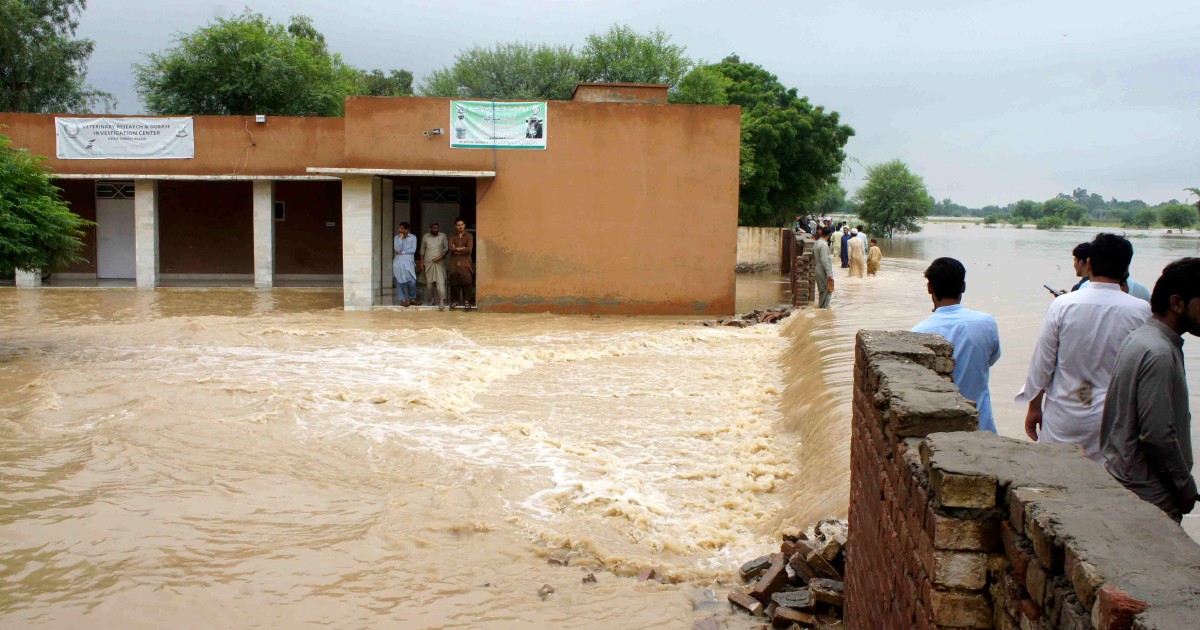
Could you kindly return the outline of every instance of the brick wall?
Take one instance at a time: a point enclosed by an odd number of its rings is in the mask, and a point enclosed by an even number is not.
[[[793,262],[790,266],[790,282],[793,307],[802,307],[811,304],[816,296],[815,289],[815,271],[813,249],[815,242],[810,235],[802,233],[795,233],[795,238],[788,240],[792,246],[792,256]]]
[[[953,367],[952,346],[939,336],[909,333],[861,331],[857,337],[851,455],[850,540],[847,547],[846,622],[849,628],[912,628],[941,627],[1158,629],[1200,627],[1200,549],[1172,520],[1116,483],[1104,470],[1071,446],[1037,444],[977,431],[977,414],[948,379]]]

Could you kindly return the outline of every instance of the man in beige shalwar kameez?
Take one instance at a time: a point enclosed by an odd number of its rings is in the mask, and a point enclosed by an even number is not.
[[[432,306],[433,296],[432,288],[436,285],[440,311],[445,308],[446,286],[447,274],[444,261],[449,251],[449,242],[446,235],[440,232],[440,225],[435,222],[430,225],[430,232],[423,237],[421,241],[418,260],[425,277],[425,293],[428,303]]]

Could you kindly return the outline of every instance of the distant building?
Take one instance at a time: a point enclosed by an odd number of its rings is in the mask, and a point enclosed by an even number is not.
[[[85,263],[55,271],[54,277],[77,281],[122,279],[147,290],[176,281],[251,284],[256,287],[342,280],[346,310],[362,310],[391,300],[391,238],[399,221],[409,221],[419,237],[433,220],[451,234],[455,217],[463,217],[476,236],[476,293],[481,311],[718,315],[733,313],[740,125],[739,107],[666,105],[666,85],[581,84],[572,100],[531,103],[520,123],[520,138],[507,146],[496,122],[506,108],[518,112],[519,104],[508,102],[462,104],[441,98],[349,98],[344,118],[183,116],[178,141],[151,159],[118,159],[110,153],[126,146],[111,138],[88,140],[88,116],[0,113],[0,128],[17,145],[45,157],[74,212],[98,223],[85,237]],[[129,121],[129,129],[111,131],[136,145],[136,123],[166,117],[108,116],[109,121]]]

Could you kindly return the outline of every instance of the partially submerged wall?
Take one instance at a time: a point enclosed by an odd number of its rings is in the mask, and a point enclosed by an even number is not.
[[[1158,629],[1196,627],[1200,618],[1200,548],[1160,510],[1138,499],[1072,446],[1038,444],[977,431],[977,414],[948,379],[953,367],[952,346],[938,335],[860,331],[857,339],[851,465],[850,540],[847,559],[846,622],[850,628],[968,627],[979,628],[1127,628]]]
[[[792,233],[788,229],[740,226],[737,228],[736,267],[737,273],[780,272],[783,258],[790,252],[790,247],[784,238]]]
[[[809,235],[802,232],[798,232],[791,238],[792,254],[793,259],[790,265],[790,285],[793,307],[799,308],[810,305],[818,296],[815,285],[815,265],[814,248],[816,242]]]

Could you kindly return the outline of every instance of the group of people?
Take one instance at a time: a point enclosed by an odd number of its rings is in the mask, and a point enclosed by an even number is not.
[[[425,300],[427,305],[432,305],[435,288],[437,294],[439,310],[445,310],[447,281],[450,289],[451,308],[472,308],[474,277],[472,257],[474,250],[474,235],[466,231],[466,223],[458,218],[455,222],[455,234],[449,237],[440,231],[440,225],[436,221],[430,224],[429,231],[420,241],[420,246],[408,222],[400,222],[393,243],[394,248],[393,271],[396,298],[404,308],[417,302],[417,282],[419,274],[423,274],[425,281]],[[448,270],[446,260],[448,256],[449,260]]]
[[[828,309],[835,286],[833,277],[832,242],[835,233],[839,233],[841,268],[848,269],[848,277],[862,278],[864,275],[875,276],[878,272],[882,258],[882,253],[875,238],[869,239],[862,224],[852,229],[846,221],[834,226],[832,220],[827,218],[819,218],[811,221],[805,217],[797,217],[797,229],[811,233],[815,239],[814,254],[814,262],[818,295],[818,307]]]
[[[1024,384],[1015,401],[1028,404],[1024,427],[1029,438],[1042,443],[1068,443],[1080,446],[1086,456],[1103,465],[1116,480],[1178,522],[1191,511],[1199,497],[1193,476],[1188,394],[1182,349],[1184,332],[1200,336],[1200,258],[1182,258],[1167,265],[1151,291],[1128,277],[1133,245],[1122,236],[1103,233],[1074,249],[1076,274],[1083,279],[1070,291],[1059,292],[1047,311]],[[938,258],[924,272],[935,312],[912,330],[940,334],[954,345],[954,380],[963,396],[977,403],[980,430],[996,431],[988,385],[990,368],[1000,357],[999,329],[993,316],[962,307],[966,268],[954,258]]]

